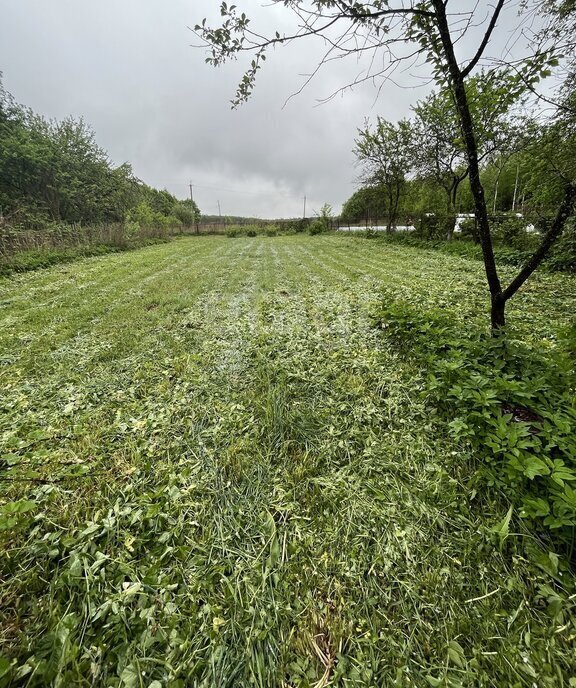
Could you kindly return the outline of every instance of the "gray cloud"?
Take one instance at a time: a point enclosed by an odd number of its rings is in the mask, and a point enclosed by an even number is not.
[[[329,201],[337,210],[354,189],[353,138],[366,117],[380,114],[393,120],[409,114],[409,105],[428,91],[426,85],[415,91],[387,84],[378,97],[374,85],[367,83],[318,107],[316,99],[327,96],[356,77],[363,67],[353,61],[335,61],[322,70],[310,86],[283,106],[289,95],[297,91],[326,48],[321,41],[300,42],[270,53],[250,103],[233,112],[229,106],[242,71],[241,61],[216,69],[204,63],[205,53],[189,46],[196,40],[188,29],[208,14],[217,19],[214,0],[122,0],[104,0],[94,4],[72,0],[0,0],[0,64],[6,88],[20,101],[49,117],[82,116],[95,128],[97,139],[116,163],[131,162],[137,175],[148,183],[185,198],[190,180],[195,184],[195,198],[204,212],[215,213],[219,199],[224,213],[265,216],[298,216],[302,210],[302,198],[306,193],[310,211]],[[248,3],[264,31],[292,26],[292,16],[282,7],[257,7]],[[410,85],[419,82],[401,75]]]

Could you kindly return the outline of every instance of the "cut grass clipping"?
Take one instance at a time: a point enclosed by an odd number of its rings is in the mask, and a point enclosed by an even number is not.
[[[194,237],[133,252],[90,259],[0,281],[2,556],[0,685],[13,686],[185,687],[464,686],[571,686],[576,672],[575,583],[562,557],[519,524],[501,490],[470,482],[480,462],[466,438],[455,439],[442,420],[430,413],[421,366],[401,355],[387,334],[373,327],[373,313],[382,306],[383,285],[397,298],[418,301],[422,309],[443,309],[457,324],[486,322],[482,266],[466,259],[345,237]],[[534,279],[510,309],[515,338],[536,352],[554,351],[573,314],[576,282],[568,277],[546,274]]]

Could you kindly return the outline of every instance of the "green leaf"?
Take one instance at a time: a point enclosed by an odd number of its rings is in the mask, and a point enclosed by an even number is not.
[[[534,456],[530,456],[523,464],[523,472],[525,476],[532,480],[537,476],[546,475],[550,474],[550,469],[546,463],[540,459]]]
[[[498,523],[490,529],[490,532],[494,533],[498,535],[500,546],[501,548],[503,543],[509,535],[509,525],[513,511],[513,507],[511,505],[505,517]]]
[[[10,670],[12,665],[11,661],[7,658],[3,656],[0,656],[0,678],[1,678],[7,675]]]
[[[448,643],[448,659],[459,667],[464,669],[466,665],[466,659],[465,655],[464,650],[460,644],[457,641],[453,640]]]
[[[27,500],[20,500],[13,502],[9,502],[0,507],[0,530],[7,530],[15,527],[23,520],[20,515],[31,512],[37,509],[37,503]]]
[[[120,676],[122,683],[123,688],[137,688],[139,681],[139,673],[132,663],[123,670]]]
[[[559,467],[555,467],[551,476],[552,480],[562,487],[564,486],[564,482],[567,481],[567,482],[576,480],[576,473],[567,467],[562,465],[557,465],[562,462],[556,461],[555,460],[555,464]]]
[[[522,509],[520,513],[521,517],[535,518],[547,516],[550,512],[550,507],[548,502],[542,498],[524,498],[522,502]]]
[[[13,502],[9,502],[0,507],[0,514],[19,514],[24,513],[35,510],[37,507],[37,503],[29,500],[21,500]]]

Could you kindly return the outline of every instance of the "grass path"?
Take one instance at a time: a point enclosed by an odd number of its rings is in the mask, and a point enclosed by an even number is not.
[[[134,252],[88,260],[0,281],[0,444],[2,501],[21,505],[3,509],[0,685],[136,687],[313,686],[571,686],[576,672],[576,635],[571,582],[561,585],[526,555],[525,535],[512,536],[510,548],[500,551],[489,530],[507,511],[496,496],[477,496],[468,485],[474,459],[448,441],[418,395],[418,380],[370,324],[370,312],[386,287],[416,301],[447,308],[464,322],[485,299],[480,264],[448,256],[352,238],[304,236],[254,239],[190,238]],[[513,308],[518,335],[549,347],[575,310],[576,281],[555,274],[536,278]]]

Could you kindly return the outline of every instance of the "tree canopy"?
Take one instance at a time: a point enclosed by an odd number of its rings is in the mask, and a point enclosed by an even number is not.
[[[166,190],[159,191],[148,186],[136,178],[129,163],[114,166],[107,154],[97,143],[94,131],[81,119],[67,118],[61,121],[49,120],[18,104],[0,83],[0,215],[12,225],[30,228],[41,228],[51,223],[94,224],[124,221],[137,206],[144,204],[155,214],[154,222],[180,214],[179,222],[192,225],[199,215],[199,208],[190,201],[185,201],[184,212],[180,210],[182,203]]]

